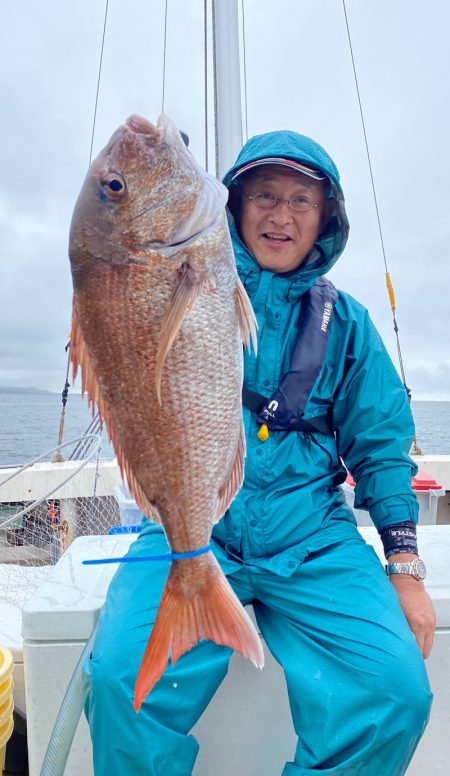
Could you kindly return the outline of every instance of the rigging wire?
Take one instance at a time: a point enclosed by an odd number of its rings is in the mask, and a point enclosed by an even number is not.
[[[219,178],[219,155],[218,132],[218,116],[217,93],[217,65],[216,42],[216,37],[217,33],[216,29],[215,20],[216,16],[215,11],[215,4],[216,0],[212,0],[212,36],[213,58],[214,104],[214,126],[215,148],[215,176]]]
[[[161,112],[164,113],[165,107],[165,92],[166,70],[166,63],[167,41],[167,28],[168,6],[168,0],[165,0],[165,6],[164,29],[163,59],[162,87],[162,105]]]
[[[247,91],[247,80],[246,57],[246,44],[245,23],[244,0],[241,0],[242,29],[243,49],[243,66],[244,88],[244,106],[245,128],[245,143],[248,139],[248,114]]]
[[[205,104],[204,110],[205,124],[204,128],[205,138],[205,170],[209,172],[209,147],[208,143],[209,139],[208,134],[208,119],[209,121],[208,112],[208,16],[207,12],[208,0],[204,0],[204,106]]]
[[[370,176],[375,208],[382,251],[385,269],[385,276],[393,319],[393,325],[396,338],[398,356],[402,379],[409,401],[411,401],[411,391],[407,385],[400,343],[399,330],[396,318],[396,305],[393,285],[389,274],[378,203],[374,178],[364,117],[353,49],[350,30],[345,0],[342,0],[353,71],[362,126]],[[412,448],[412,454],[417,455],[423,454],[417,444],[416,436],[414,436]]]
[[[65,348],[68,355],[67,359],[66,376],[64,388],[62,392],[62,407],[60,419],[58,438],[58,447],[53,461],[54,463],[63,462],[64,458],[61,453],[61,448],[64,432],[65,416],[65,412],[70,384],[68,380],[70,365],[70,357],[71,335],[70,333],[68,342]],[[106,0],[100,56],[99,66],[97,80],[96,94],[91,135],[89,159],[89,166],[91,165],[96,123],[102,67],[106,30],[108,15],[109,0]]]
[[[99,66],[97,82],[97,86],[93,121],[91,139],[89,161],[89,167],[92,161],[92,157],[97,111],[99,94],[103,57],[104,47],[106,28],[107,23],[108,11],[109,0],[106,0],[104,21],[103,30],[101,49]]]

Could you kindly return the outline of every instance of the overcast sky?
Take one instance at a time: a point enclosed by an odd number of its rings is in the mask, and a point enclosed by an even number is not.
[[[64,382],[72,293],[67,247],[70,218],[88,163],[106,0],[0,0],[0,386],[33,386],[60,391]],[[396,291],[398,320],[407,379],[415,398],[450,398],[450,184],[450,100],[449,4],[444,0],[346,0],[389,269]],[[351,227],[349,245],[329,278],[367,306],[396,364],[398,359],[385,286],[383,261],[345,24],[342,0],[244,0],[248,119],[248,135],[286,127],[314,137],[331,153],[341,173]],[[110,0],[94,144],[94,157],[125,118],[135,111],[155,121],[161,110],[164,14],[165,0]],[[168,0],[168,32],[165,112],[190,135],[192,152],[204,163],[203,0]]]

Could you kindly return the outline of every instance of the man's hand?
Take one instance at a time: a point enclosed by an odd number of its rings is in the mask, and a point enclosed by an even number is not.
[[[432,647],[436,622],[435,613],[431,599],[425,589],[423,582],[416,580],[413,576],[402,574],[390,575],[390,581],[394,586],[399,597],[400,603],[408,623],[415,636],[418,645],[425,659],[429,656]],[[418,556],[410,554],[399,554],[390,557],[388,562],[408,562]]]

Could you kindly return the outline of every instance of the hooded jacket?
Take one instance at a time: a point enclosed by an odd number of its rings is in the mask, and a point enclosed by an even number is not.
[[[265,442],[258,438],[257,414],[244,407],[243,413],[247,444],[247,454],[243,486],[224,517],[215,527],[213,533],[219,558],[230,573],[235,561],[269,569],[284,576],[291,575],[307,555],[337,541],[357,536],[355,529],[356,522],[340,487],[346,476],[342,460],[356,481],[355,507],[368,510],[377,529],[406,520],[418,521],[418,505],[410,482],[417,468],[408,455],[414,428],[405,389],[365,308],[345,292],[339,291],[323,365],[305,406],[303,418],[331,414],[336,435],[332,436],[318,432],[272,431]],[[239,274],[252,303],[258,323],[258,353],[245,351],[244,382],[248,389],[266,396],[273,394],[289,367],[298,333],[305,294],[318,278],[330,270],[345,248],[349,229],[338,171],[328,154],[311,139],[290,131],[277,131],[255,137],[248,141],[224,179],[233,200],[233,174],[250,161],[270,157],[289,158],[324,172],[330,181],[330,195],[337,201],[335,212],[302,265],[292,273],[280,274],[261,268],[240,238],[234,219],[230,216],[230,229]]]

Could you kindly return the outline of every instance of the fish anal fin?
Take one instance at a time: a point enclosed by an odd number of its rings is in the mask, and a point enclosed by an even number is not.
[[[228,478],[219,491],[219,500],[218,511],[214,522],[218,522],[230,505],[242,485],[244,477],[244,466],[246,450],[245,441],[245,435],[243,425],[241,424],[235,458]]]
[[[162,596],[157,616],[137,677],[134,695],[134,708],[138,712],[144,700],[166,669],[170,652],[173,665],[181,655],[188,651],[203,639],[232,648],[251,660],[255,666],[262,668],[264,664],[264,655],[261,641],[250,618],[229,584],[213,555],[210,553],[200,559],[193,559],[189,562],[201,560],[199,571],[205,583],[194,595],[185,596],[181,582],[181,574],[176,565],[187,561],[178,561],[173,563]],[[209,561],[205,567],[206,556]]]
[[[197,298],[202,291],[211,287],[211,281],[206,272],[198,272],[187,263],[183,265],[181,279],[174,293],[170,304],[162,323],[155,369],[155,377],[157,397],[161,405],[161,386],[162,372],[165,360],[180,329],[186,314],[191,308]]]
[[[251,341],[255,355],[257,351],[257,323],[253,308],[243,285],[239,277],[237,277],[236,301],[238,320],[238,324],[242,339],[246,347],[250,348]]]
[[[122,476],[122,478],[127,480],[130,492],[137,504],[139,508],[146,517],[156,523],[162,525],[162,519],[157,506],[149,500],[145,494],[143,489],[125,458],[122,455],[122,460],[120,459],[118,454],[118,461]]]

